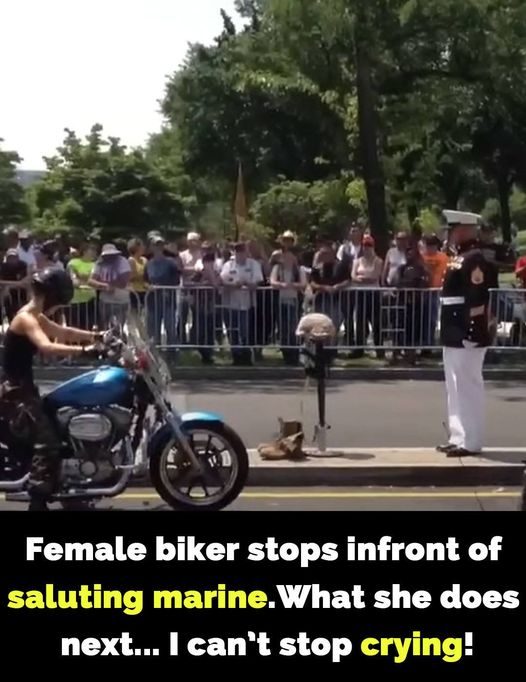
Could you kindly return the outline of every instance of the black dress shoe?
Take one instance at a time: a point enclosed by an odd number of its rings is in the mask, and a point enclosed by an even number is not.
[[[461,457],[478,456],[482,453],[478,452],[475,452],[467,450],[464,448],[455,447],[455,448],[447,451],[447,457],[451,457],[451,458],[455,457],[457,458]]]
[[[436,447],[436,451],[442,453],[447,453],[452,450],[457,449],[457,446],[453,444],[449,444],[445,445],[440,445]]]

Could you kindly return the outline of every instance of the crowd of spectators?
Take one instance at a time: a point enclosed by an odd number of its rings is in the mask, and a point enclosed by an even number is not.
[[[185,346],[198,349],[204,364],[214,363],[214,348],[228,344],[235,365],[250,365],[268,345],[280,346],[285,364],[299,364],[298,342],[295,333],[301,314],[311,310],[327,314],[341,331],[341,348],[357,359],[371,346],[381,359],[388,344],[394,348],[393,360],[415,361],[415,350],[422,349],[423,356],[430,353],[436,342],[440,286],[451,255],[438,235],[398,232],[384,258],[378,256],[374,239],[365,225],[353,222],[346,239],[339,243],[317,236],[310,245],[300,248],[295,233],[286,230],[278,239],[274,250],[267,250],[257,241],[242,238],[235,243],[218,244],[202,240],[199,234],[191,231],[183,241],[155,232],[145,238],[105,244],[73,242],[64,232],[50,240],[37,242],[28,231],[10,227],[5,231],[0,262],[0,285],[3,319],[8,323],[27,299],[27,290],[32,272],[51,267],[64,268],[71,273],[76,289],[72,304],[63,314],[68,324],[82,328],[106,327],[111,317],[124,321],[130,307],[144,315],[149,337],[172,353]],[[516,258],[511,249],[496,242],[494,231],[482,226],[480,236],[486,254],[504,270],[513,270]],[[517,260],[516,273],[520,283],[526,287],[526,259]]]

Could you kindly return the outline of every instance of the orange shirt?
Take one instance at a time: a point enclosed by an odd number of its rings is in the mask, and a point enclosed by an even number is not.
[[[438,252],[434,254],[425,254],[423,257],[425,264],[430,274],[430,288],[441,288],[448,265],[448,256],[444,253]]]

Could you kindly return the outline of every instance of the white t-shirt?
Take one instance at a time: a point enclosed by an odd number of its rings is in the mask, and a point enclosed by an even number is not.
[[[116,259],[108,261],[101,259],[96,262],[93,272],[93,277],[98,281],[109,284],[110,286],[122,276],[131,272],[131,267],[128,260],[122,256],[118,256]],[[130,293],[128,289],[117,288],[110,292],[101,290],[100,297],[101,302],[108,304],[128,304],[130,299]]]
[[[239,264],[235,259],[232,259],[223,266],[221,273],[221,279],[224,284],[252,284],[258,285],[262,283],[264,279],[260,263],[254,259],[248,258],[243,265]],[[224,292],[224,303],[229,309],[247,311],[253,306],[253,292],[246,289],[226,289]]]
[[[220,258],[216,258],[214,262],[214,269],[219,275],[221,272],[224,264],[224,260]],[[195,266],[195,271],[198,272],[202,272],[203,270],[203,265],[202,258],[199,258],[196,263]]]
[[[197,265],[201,259],[201,251],[199,250],[194,253],[187,249],[181,252],[180,256],[184,269],[190,269],[197,272]],[[187,274],[183,274],[183,283],[187,283],[191,281],[192,277],[192,274],[185,273]]]
[[[37,265],[36,258],[35,249],[32,244],[27,251],[23,249],[20,244],[17,249],[19,259],[26,264],[29,270],[35,270]]]
[[[360,244],[356,245],[351,242],[346,242],[339,247],[337,254],[337,260],[342,261],[346,256],[354,259],[359,257],[362,249],[362,245]]]
[[[395,280],[399,267],[406,264],[406,257],[405,253],[401,251],[397,248],[393,246],[387,253],[385,262],[388,264],[387,279],[387,283],[390,287],[395,284]]]
[[[294,282],[294,269],[290,268],[285,268],[278,264],[273,267],[271,275],[271,279],[288,284],[292,283],[297,283],[306,286],[307,284],[307,278],[304,269],[300,267],[297,268],[298,279]],[[286,289],[279,289],[279,295],[280,303],[285,305],[296,304],[298,301],[299,290],[292,288],[288,288]]]

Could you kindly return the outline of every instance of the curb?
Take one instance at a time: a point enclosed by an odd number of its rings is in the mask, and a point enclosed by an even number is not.
[[[255,487],[309,487],[320,486],[365,487],[370,486],[391,487],[463,487],[486,486],[519,486],[522,480],[524,466],[518,465],[464,466],[460,468],[444,466],[424,466],[405,466],[348,467],[342,471],[318,466],[307,469],[291,468],[286,470],[269,467],[250,470],[248,485]]]
[[[186,367],[180,367],[172,371],[175,377],[174,382],[195,381],[226,381],[293,380],[302,381],[306,378],[304,372],[301,368],[279,367],[232,368]],[[430,368],[378,368],[353,369],[339,368],[331,369],[330,379],[337,381],[399,381],[403,380],[414,381],[444,381],[444,373],[442,367]],[[35,368],[35,379],[40,382],[50,382],[66,381],[93,369],[93,366],[85,367],[64,367]],[[526,368],[515,368],[509,369],[489,368],[484,371],[484,378],[488,381],[526,381]]]
[[[525,465],[522,460],[526,458],[526,452],[521,449],[502,450],[489,448],[484,455],[472,458],[448,459],[430,450],[414,448],[401,449],[375,448],[357,450],[343,448],[330,455],[308,454],[307,459],[296,462],[292,460],[270,461],[262,460],[257,450],[248,449],[250,466],[247,487],[364,487],[369,486],[392,487],[441,487],[522,486]],[[151,486],[148,473],[140,479],[133,480],[133,485],[140,487]]]
[[[402,466],[352,467],[342,470],[319,466],[308,468],[255,467],[250,469],[246,487],[266,488],[325,487],[411,487],[419,488],[430,487],[519,487],[523,480],[524,466],[518,465],[465,466],[458,468],[445,466],[441,467],[433,466]],[[142,488],[153,487],[148,477],[132,480],[132,486]]]

